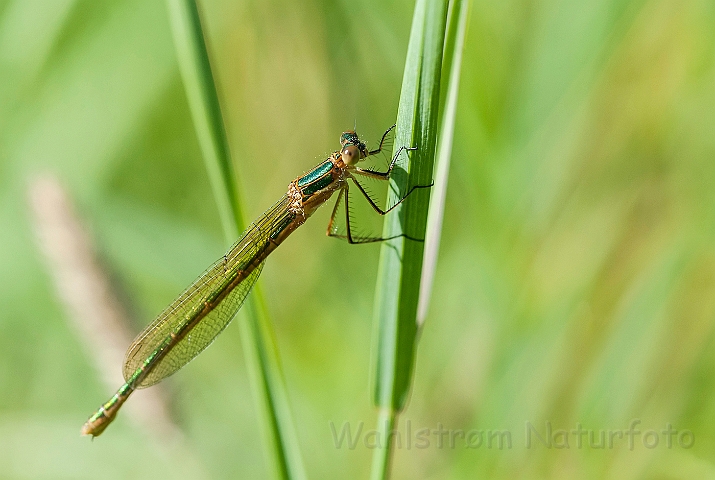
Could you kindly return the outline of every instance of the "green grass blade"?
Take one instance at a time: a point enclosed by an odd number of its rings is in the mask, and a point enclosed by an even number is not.
[[[167,0],[168,7],[178,62],[195,128],[226,237],[232,244],[245,226],[239,206],[236,175],[231,162],[220,106],[200,21],[199,12],[194,0]]]
[[[233,243],[245,225],[241,211],[237,185],[237,178],[232,165],[221,112],[204,38],[198,9],[194,0],[167,0],[178,61],[195,127],[228,243]],[[259,284],[257,284],[242,310],[241,320],[239,324],[246,360],[258,408],[262,413],[262,427],[267,447],[267,464],[273,467],[275,476],[281,478],[302,478],[306,477],[282,375],[278,354],[271,325],[268,319]]]
[[[431,193],[425,242],[425,249],[422,272],[417,318],[418,326],[421,326],[428,312],[430,298],[440,241],[453,139],[462,60],[467,27],[467,21],[471,5],[471,0],[454,0],[449,11],[442,69],[442,91],[440,103],[439,135],[436,150],[434,186]]]
[[[388,434],[396,425],[397,413],[403,408],[409,393],[414,359],[414,350],[418,332],[416,318],[424,249],[424,243],[400,237],[384,244],[381,251],[377,285],[375,313],[376,335],[376,367],[374,400],[380,411],[378,425],[381,439],[388,439]],[[418,0],[414,13],[398,113],[395,146],[418,146],[418,150],[404,156],[393,175],[388,202],[395,202],[409,191],[410,186],[431,184],[439,124],[440,84],[447,12],[447,0]],[[425,238],[430,195],[430,189],[418,189],[387,218],[383,234],[387,237],[404,234],[414,238]],[[388,478],[392,443],[388,441],[374,452],[372,467],[372,479]]]

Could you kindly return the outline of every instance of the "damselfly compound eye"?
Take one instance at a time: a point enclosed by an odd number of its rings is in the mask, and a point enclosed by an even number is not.
[[[344,163],[349,166],[354,165],[360,160],[360,152],[358,148],[354,145],[350,145],[346,147],[341,151],[341,158]]]

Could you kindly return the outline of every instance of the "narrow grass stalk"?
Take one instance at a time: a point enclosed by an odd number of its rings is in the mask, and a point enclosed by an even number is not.
[[[417,317],[418,327],[423,324],[428,312],[441,235],[443,217],[455,124],[457,101],[459,89],[461,67],[469,13],[472,0],[454,0],[450,6],[447,25],[442,70],[442,89],[440,105],[439,133],[436,152],[434,185],[432,189],[427,224]]]
[[[180,69],[191,113],[228,244],[232,244],[245,226],[242,213],[237,178],[232,165],[219,102],[202,29],[198,8],[194,0],[166,0]],[[306,478],[280,367],[279,358],[272,328],[267,315],[259,283],[256,284],[251,295],[247,298],[239,324],[247,364],[258,408],[262,413],[262,428],[267,447],[266,454],[267,464],[274,469],[275,476],[279,478]]]
[[[377,280],[375,314],[376,336],[375,386],[374,401],[379,410],[378,430],[383,444],[373,452],[372,479],[381,479],[389,477],[392,449],[391,432],[397,424],[397,416],[404,406],[410,390],[418,328],[416,319],[425,242],[412,240],[425,237],[431,189],[422,188],[417,190],[386,219],[383,236],[392,237],[403,234],[413,238],[399,237],[386,243],[382,246]],[[395,202],[407,193],[412,186],[423,186],[432,184],[433,166],[439,128],[440,85],[447,13],[447,0],[418,0],[415,7],[398,112],[395,146],[418,146],[417,150],[403,157],[393,175],[388,202]]]

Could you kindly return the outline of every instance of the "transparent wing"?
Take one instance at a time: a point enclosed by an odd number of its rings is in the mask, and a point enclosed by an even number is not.
[[[274,235],[286,226],[294,216],[288,209],[289,199],[286,195],[248,228],[228,252],[201,275],[148,326],[137,337],[127,351],[123,371],[126,381],[140,368],[148,364],[148,373],[135,387],[147,387],[176,372],[207,347],[228,324],[241,306],[260,274],[263,264],[259,259]],[[207,312],[206,303],[216,305]],[[151,358],[158,358],[153,364]]]
[[[328,235],[340,238],[346,238],[344,195],[344,189],[341,189],[338,194],[337,200],[335,202],[328,227]]]
[[[360,190],[352,185],[339,191],[338,197],[333,209],[327,232],[329,236],[345,240],[352,239],[353,243],[371,243],[384,240],[380,235],[383,221],[383,217],[379,215],[371,208]],[[363,186],[371,199],[375,202],[375,197]],[[375,182],[383,185],[387,182],[375,180]],[[348,237],[348,227],[351,231]],[[346,203],[348,207],[346,212]]]

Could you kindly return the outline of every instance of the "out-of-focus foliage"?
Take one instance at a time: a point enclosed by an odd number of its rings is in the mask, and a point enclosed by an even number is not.
[[[521,1],[473,3],[465,53],[443,237],[432,304],[418,348],[414,392],[398,427],[402,443],[395,456],[394,478],[700,478],[713,475],[715,278],[715,8],[710,1]],[[35,174],[48,171],[60,177],[89,227],[99,253],[132,313],[137,332],[225,249],[176,64],[163,1],[14,0],[0,3],[0,476],[4,478],[179,478],[187,459],[159,446],[124,414],[94,443],[78,435],[83,420],[112,393],[99,381],[94,364],[58,300],[32,231],[26,189]],[[354,127],[372,143],[394,121],[413,5],[409,2],[236,2],[200,1],[229,138],[249,216],[257,216],[283,193],[288,182],[334,149],[341,131]],[[369,432],[375,425],[369,386],[372,305],[378,246],[351,247],[323,236],[330,208],[318,213],[273,254],[262,273],[307,469],[313,478],[367,477],[370,465]],[[163,385],[170,390],[174,417],[186,436],[194,467],[210,478],[260,477],[266,472],[237,330],[233,325],[207,351]],[[550,449],[535,440],[526,448],[527,421],[543,436],[549,421],[553,429],[614,432],[627,430],[633,420],[640,420],[633,450],[618,436],[602,450],[568,433],[569,449],[558,434]],[[458,431],[510,431],[512,448],[467,448]],[[336,448],[330,421],[339,434],[348,421],[354,434],[365,423],[356,448]],[[663,432],[669,423],[680,433],[690,429],[695,444],[685,449],[677,433],[669,449]],[[452,433],[429,436],[428,448],[416,448],[416,430],[441,428]],[[647,429],[659,435],[659,446],[645,449],[642,440]]]

